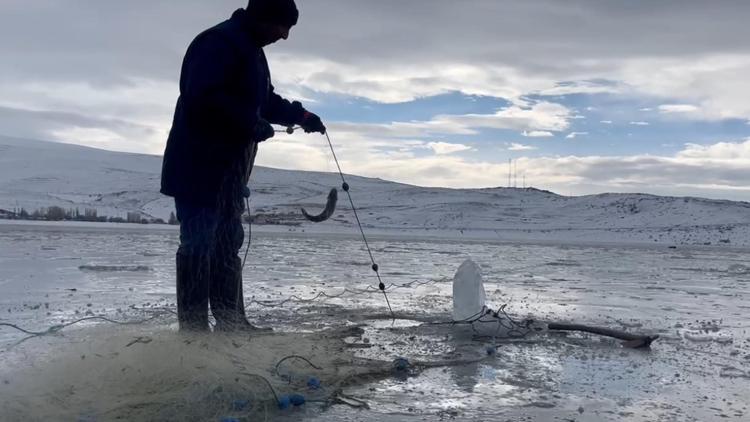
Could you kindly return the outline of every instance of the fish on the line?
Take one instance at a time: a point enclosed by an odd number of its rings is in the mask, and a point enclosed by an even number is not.
[[[324,209],[320,214],[316,215],[312,215],[307,212],[304,208],[300,208],[302,213],[306,219],[312,222],[322,222],[328,220],[332,216],[335,211],[336,206],[338,197],[337,188],[332,188],[328,195],[326,205]]]

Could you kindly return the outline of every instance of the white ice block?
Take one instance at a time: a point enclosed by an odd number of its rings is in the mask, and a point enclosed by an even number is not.
[[[463,262],[454,276],[453,285],[453,315],[454,321],[461,321],[478,315],[483,309],[485,305],[486,296],[479,266],[473,260],[468,259]]]

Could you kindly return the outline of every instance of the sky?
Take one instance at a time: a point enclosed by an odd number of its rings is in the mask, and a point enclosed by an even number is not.
[[[344,172],[425,186],[472,187],[508,186],[510,168],[512,186],[530,186],[567,195],[624,192],[698,196],[750,201],[750,25],[750,1],[634,0],[525,0],[297,0],[301,15],[288,40],[266,47],[276,90],[291,100],[297,99],[324,119]],[[180,66],[185,50],[195,35],[229,17],[246,0],[33,0],[2,0],[0,12],[0,135],[79,144],[112,150],[156,154],[163,153],[177,96]],[[279,136],[261,146],[257,164],[285,169],[335,171],[324,136],[298,134]]]

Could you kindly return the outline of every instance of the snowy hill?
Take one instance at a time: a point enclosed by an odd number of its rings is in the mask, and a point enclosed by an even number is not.
[[[700,244],[750,246],[750,203],[693,198],[667,197],[639,194],[605,194],[577,197],[566,197],[542,190],[501,188],[469,189],[427,188],[349,175],[353,196],[363,222],[372,233],[461,238],[488,238],[504,240],[637,242],[672,244]],[[99,215],[122,216],[127,212],[137,211],[149,216],[167,219],[173,208],[173,201],[159,194],[161,157],[146,155],[112,152],[65,144],[0,137],[0,211],[23,207],[28,210],[56,205],[65,208],[97,208]],[[341,180],[337,174],[282,170],[258,167],[254,170],[252,207],[258,221],[284,224],[286,230],[300,223],[305,230],[350,232],[353,221],[348,202],[341,191],[338,209],[331,221],[315,226],[302,220],[299,207],[315,212],[324,205],[327,193],[333,187],[339,187]]]

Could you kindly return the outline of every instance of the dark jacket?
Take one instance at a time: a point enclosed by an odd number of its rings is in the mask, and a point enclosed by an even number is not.
[[[212,205],[225,200],[227,182],[235,185],[246,184],[257,150],[257,139],[253,139],[255,125],[261,117],[272,123],[287,125],[298,124],[302,119],[304,110],[299,102],[290,103],[274,92],[264,51],[254,43],[250,31],[253,19],[245,9],[239,9],[226,21],[199,34],[189,47],[184,59],[180,81],[180,93],[163,160],[161,190],[163,194],[199,204]]]

